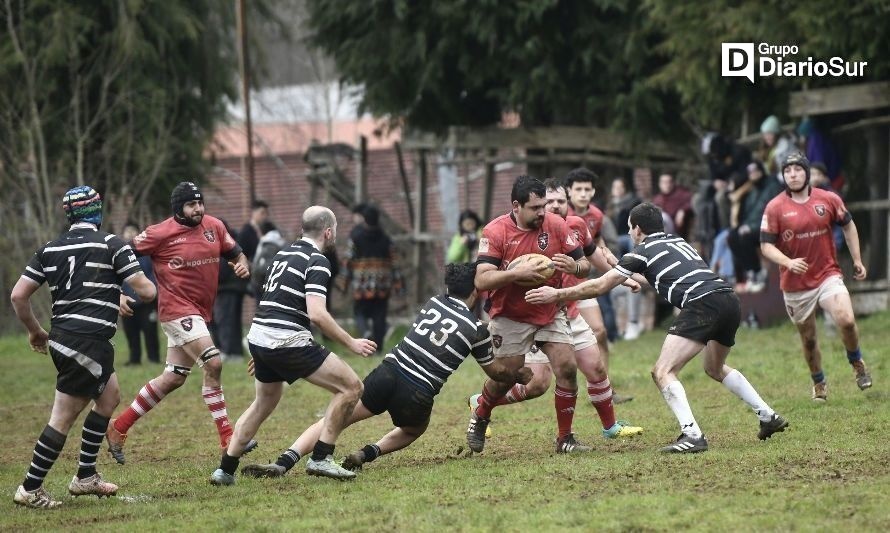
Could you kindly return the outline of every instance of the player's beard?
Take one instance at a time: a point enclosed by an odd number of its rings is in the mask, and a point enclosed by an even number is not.
[[[805,180],[803,184],[797,189],[793,189],[788,183],[786,179],[785,181],[785,185],[788,190],[792,193],[796,193],[794,194],[800,193],[807,189],[809,185],[809,180]]]
[[[541,217],[536,217],[533,219],[527,224],[530,229],[536,229],[540,228],[543,224],[545,216],[539,216]]]

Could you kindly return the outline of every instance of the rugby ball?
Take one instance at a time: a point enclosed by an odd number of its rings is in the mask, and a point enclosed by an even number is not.
[[[522,265],[530,262],[536,266],[536,270],[540,273],[547,279],[551,278],[555,272],[555,267],[551,258],[541,254],[532,253],[519,256],[509,263],[507,270],[512,270]],[[515,284],[526,287],[536,287],[541,285],[541,283],[530,281],[516,281]]]

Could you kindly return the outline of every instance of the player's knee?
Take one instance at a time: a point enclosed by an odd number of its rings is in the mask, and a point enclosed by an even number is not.
[[[721,381],[725,377],[722,371],[723,365],[721,364],[711,363],[706,361],[704,364],[704,370],[707,375],[711,378],[717,381]]]
[[[165,394],[181,386],[185,383],[187,376],[191,373],[191,368],[181,365],[167,363],[164,373],[160,377],[160,384],[161,384]]]
[[[855,331],[856,325],[854,316],[852,312],[845,312],[839,313],[835,318],[835,322],[838,328],[842,330],[849,331]]]
[[[361,380],[356,377],[349,380],[346,384],[344,392],[350,401],[354,401],[357,402],[361,397],[363,393],[364,386]]]
[[[649,372],[653,380],[656,384],[660,383],[669,373],[669,370],[666,366],[656,363]]]

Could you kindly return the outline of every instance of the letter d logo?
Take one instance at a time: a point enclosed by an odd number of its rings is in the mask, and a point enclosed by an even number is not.
[[[746,77],[754,84],[754,43],[722,43],[721,57],[722,71],[722,77]]]

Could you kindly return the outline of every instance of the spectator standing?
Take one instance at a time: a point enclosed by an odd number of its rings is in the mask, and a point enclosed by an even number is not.
[[[617,177],[612,180],[609,205],[607,212],[614,225],[618,240],[618,249],[615,255],[619,258],[633,249],[634,244],[628,233],[628,220],[630,212],[635,206],[642,202],[633,192],[628,190],[627,185],[623,178]],[[627,321],[623,336],[625,340],[633,340],[639,337],[641,330],[639,323],[640,306],[642,297],[641,293],[623,289],[618,289],[626,295],[627,307]]]
[[[234,359],[239,360],[243,358],[242,330],[242,313],[244,296],[248,293],[249,281],[238,277],[228,262],[220,261],[219,265],[218,288],[213,310],[213,319],[209,328],[214,344],[220,349],[222,361]],[[235,231],[224,221],[222,221],[233,240],[237,238]]]
[[[475,261],[477,255],[478,241],[481,236],[482,222],[479,216],[473,210],[465,210],[460,215],[458,232],[453,236],[446,255],[446,263],[465,263]]]
[[[361,213],[364,223],[355,227],[351,233],[346,258],[347,278],[353,294],[356,325],[360,336],[369,338],[376,343],[378,353],[382,353],[384,341],[388,327],[387,322],[388,302],[392,292],[399,289],[401,285],[401,278],[395,264],[395,251],[391,240],[379,225],[379,209],[372,206],[365,206]],[[370,331],[370,335],[365,334]]]
[[[269,206],[265,201],[259,200],[255,200],[251,206],[251,213],[250,218],[240,231],[237,236],[236,240],[246,256],[248,261],[252,261],[256,252],[260,240],[263,235],[263,224],[267,222],[269,218]]]
[[[758,152],[757,159],[763,162],[768,174],[781,182],[782,178],[781,173],[781,166],[788,154],[794,150],[794,145],[790,138],[782,133],[781,125],[779,119],[775,115],[771,115],[762,122],[760,130],[761,130],[762,140]]]
[[[122,288],[123,293],[135,301],[129,305],[133,311],[132,315],[122,317],[122,323],[129,349],[129,360],[124,366],[141,365],[142,343],[142,337],[144,337],[147,361],[159,364],[159,346],[157,300],[153,299],[148,302],[143,301],[137,297],[136,293],[128,283],[123,283]],[[142,271],[152,284],[157,285],[150,257],[143,256],[136,258]],[[132,222],[127,222],[124,226],[121,236],[124,242],[131,242],[140,232],[139,226]]]
[[[676,183],[675,177],[669,173],[662,173],[658,180],[659,193],[654,197],[653,201],[671,220],[676,234],[687,240],[692,216],[692,193],[685,187]]]

